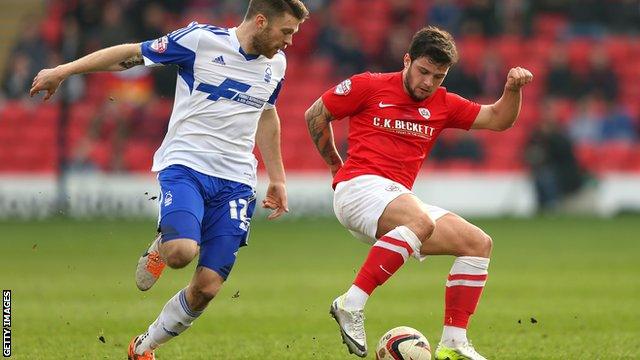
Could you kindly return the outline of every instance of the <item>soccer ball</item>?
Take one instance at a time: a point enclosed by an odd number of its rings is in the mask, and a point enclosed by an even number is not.
[[[383,335],[378,344],[376,351],[376,360],[431,360],[431,351],[429,343],[425,336],[415,329],[405,326],[400,326],[390,330]]]

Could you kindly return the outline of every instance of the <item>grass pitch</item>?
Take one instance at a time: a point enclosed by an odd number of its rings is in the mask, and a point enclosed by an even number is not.
[[[488,284],[469,333],[477,349],[490,359],[640,359],[640,217],[631,216],[612,219],[556,218],[483,220],[475,222],[493,236],[495,245]],[[131,337],[143,331],[153,321],[166,301],[188,282],[194,267],[178,271],[168,270],[154,288],[144,294],[136,289],[133,276],[137,258],[154,234],[154,221],[102,221],[82,222],[58,220],[41,222],[0,222],[1,264],[0,287],[13,290],[13,359],[126,359],[126,348]],[[249,247],[241,249],[236,267],[223,290],[192,328],[155,352],[158,359],[354,359],[342,344],[337,327],[327,312],[332,299],[348,287],[369,248],[350,237],[335,220],[254,222]],[[379,336],[392,327],[404,324],[422,330],[435,349],[440,336],[443,310],[444,283],[453,258],[433,257],[420,264],[413,260],[368,300],[366,324],[370,348],[374,349]]]

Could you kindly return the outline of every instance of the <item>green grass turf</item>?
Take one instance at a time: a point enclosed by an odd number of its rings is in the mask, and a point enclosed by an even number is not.
[[[640,359],[640,217],[629,216],[612,219],[574,218],[502,219],[475,222],[493,236],[495,246],[488,285],[469,332],[478,350],[491,359]],[[13,289],[13,359],[123,359],[129,339],[142,331],[153,321],[167,299],[187,283],[193,268],[167,272],[155,287],[144,294],[135,288],[133,274],[137,258],[153,234],[153,221],[102,221],[80,222],[57,220],[41,222],[0,222],[1,265],[0,287]],[[157,359],[353,359],[341,342],[336,325],[327,313],[332,299],[348,287],[369,248],[350,237],[335,220],[253,222],[250,247],[241,250],[236,267],[224,289],[192,328],[157,351]],[[392,327],[405,324],[422,330],[435,349],[440,336],[445,278],[451,264],[451,257],[432,257],[421,264],[413,260],[371,298],[366,311],[369,346],[374,348],[380,334]]]

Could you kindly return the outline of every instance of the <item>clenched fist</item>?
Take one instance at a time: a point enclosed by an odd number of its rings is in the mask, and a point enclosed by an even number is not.
[[[507,81],[505,87],[508,90],[513,91],[517,91],[527,84],[531,82],[533,78],[533,74],[528,70],[524,68],[520,67],[510,68],[507,78]]]

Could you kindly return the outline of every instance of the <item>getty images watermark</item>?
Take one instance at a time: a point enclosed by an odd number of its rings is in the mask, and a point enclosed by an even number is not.
[[[4,357],[10,357],[12,349],[11,342],[11,290],[2,290],[2,302],[3,306],[2,319],[2,333],[3,343],[2,352]]]

